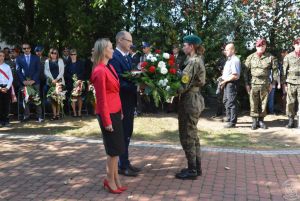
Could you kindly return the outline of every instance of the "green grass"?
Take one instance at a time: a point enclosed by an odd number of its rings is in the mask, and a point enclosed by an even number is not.
[[[264,149],[287,148],[300,148],[300,144],[293,138],[287,135],[275,135],[271,133],[242,133],[235,129],[221,129],[218,131],[210,129],[204,129],[200,127],[199,132],[199,136],[201,140],[201,146],[219,147],[242,148]],[[11,128],[0,128],[0,133],[29,134],[39,134],[63,136],[70,136],[94,138],[100,138],[101,136],[98,121],[93,117],[83,117],[82,120],[77,118],[67,117],[63,120],[53,122],[47,120],[44,124],[39,124],[34,122],[22,123],[13,122]],[[134,129],[133,140],[137,140],[167,144],[180,144],[179,139],[177,117],[175,114],[159,114],[153,115],[153,114],[136,118],[134,124]],[[223,124],[220,122],[216,122],[217,125]],[[198,128],[202,125],[199,123]]]

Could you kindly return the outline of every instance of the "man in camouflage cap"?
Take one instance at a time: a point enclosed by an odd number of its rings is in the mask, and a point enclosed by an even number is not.
[[[278,77],[278,68],[277,63],[278,65],[277,59],[269,53],[266,52],[266,42],[263,38],[256,41],[256,52],[248,56],[245,63],[245,67],[244,76],[246,84],[246,89],[250,96],[250,115],[252,118],[253,123],[251,128],[254,130],[259,127],[267,130],[267,126],[264,123],[264,118],[266,115],[266,109],[269,91],[272,89],[272,84]]]
[[[205,84],[206,73],[202,55],[204,53],[204,49],[201,45],[202,41],[199,37],[194,35],[184,37],[183,41],[184,43],[183,50],[187,57],[184,63],[182,74],[182,87],[178,90],[179,96],[178,111],[178,115],[179,133],[180,141],[186,156],[188,164],[188,168],[183,168],[180,172],[176,174],[176,178],[181,179],[195,179],[199,176],[202,175],[201,162],[200,143],[198,135],[197,125],[200,115],[204,108],[204,100],[200,92],[200,88]]]
[[[298,104],[300,100],[300,38],[297,38],[297,39],[293,41],[294,51],[285,56],[283,63],[283,72],[281,78],[282,81],[284,85],[283,90],[287,91],[287,95],[286,112],[289,118],[289,121],[286,127],[288,128],[292,128],[295,126],[294,123],[294,118],[296,114],[295,107],[295,103],[298,98]]]

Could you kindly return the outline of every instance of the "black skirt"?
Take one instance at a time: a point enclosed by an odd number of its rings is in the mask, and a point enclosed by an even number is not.
[[[112,123],[112,126],[114,131],[110,132],[106,130],[105,129],[101,120],[101,119],[100,115],[97,115],[97,117],[102,133],[104,146],[106,151],[107,155],[112,156],[118,156],[124,153],[125,151],[125,144],[123,132],[123,128],[121,116],[121,112],[117,112],[119,113],[111,113],[110,115]]]

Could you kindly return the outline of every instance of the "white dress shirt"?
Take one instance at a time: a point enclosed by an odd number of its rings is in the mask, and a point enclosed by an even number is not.
[[[5,72],[5,73],[8,77],[10,79],[7,79],[0,71],[0,85],[7,85],[6,88],[9,89],[10,89],[11,85],[12,87],[13,77],[12,72],[10,66],[5,63],[4,63],[0,65],[0,69]]]

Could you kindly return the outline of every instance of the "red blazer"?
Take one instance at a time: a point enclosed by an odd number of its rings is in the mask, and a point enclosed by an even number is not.
[[[93,84],[95,88],[96,96],[96,112],[101,118],[104,127],[105,127],[112,124],[111,118],[110,117],[110,113],[115,113],[121,111],[121,102],[119,94],[120,88],[119,80],[116,72],[112,65],[110,65],[110,71],[109,69],[106,65],[101,63],[96,66],[93,71],[90,80]]]

